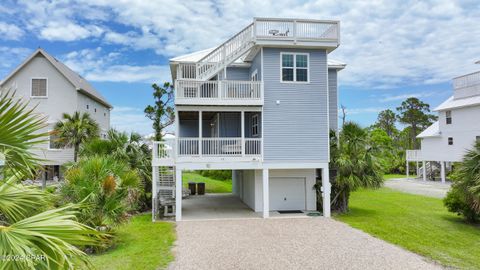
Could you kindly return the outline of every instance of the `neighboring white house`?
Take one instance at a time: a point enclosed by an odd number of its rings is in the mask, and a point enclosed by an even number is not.
[[[212,170],[216,169],[233,170],[233,193],[254,211],[263,213],[263,217],[268,217],[271,210],[316,210],[316,193],[314,186],[318,181],[323,184],[324,216],[330,217],[329,150],[329,129],[337,130],[338,114],[337,72],[345,67],[343,63],[329,59],[328,55],[340,45],[339,21],[330,21],[295,19],[255,18],[251,24],[217,47],[173,58],[170,62],[172,77],[175,87],[175,137],[153,144],[153,220],[158,215],[158,200],[173,198],[176,220],[182,220],[182,170]]]
[[[449,167],[452,162],[460,162],[467,150],[471,149],[476,141],[480,140],[480,71],[458,77],[453,79],[453,96],[434,109],[438,114],[438,120],[417,136],[421,141],[421,150],[411,150],[407,151],[407,172],[408,170],[408,161],[422,162],[423,166],[419,169],[418,173],[425,181],[434,164],[439,164],[441,182],[445,182],[445,170]]]
[[[93,119],[97,121],[101,129],[101,133],[104,137],[110,125],[110,111],[112,107],[100,93],[96,90],[82,77],[42,49],[40,47],[0,83],[0,87],[3,91],[10,90],[15,91],[16,96],[28,101],[30,106],[36,106],[35,111],[46,117],[48,126],[45,131],[51,131],[55,123],[61,119],[63,113],[71,114],[77,111],[89,113]],[[60,165],[73,160],[73,149],[58,148],[53,135],[49,138],[45,138],[50,141],[40,145],[37,149],[31,150],[43,159],[42,163],[45,169],[37,178],[42,179],[62,178],[62,174]]]

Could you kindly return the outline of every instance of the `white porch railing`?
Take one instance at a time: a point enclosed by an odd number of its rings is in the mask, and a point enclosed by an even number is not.
[[[176,80],[175,103],[180,104],[191,103],[195,101],[207,101],[222,104],[222,101],[256,101],[261,104],[263,97],[263,82],[259,81],[207,81],[185,80]]]
[[[421,150],[406,150],[406,160],[409,161],[422,161],[422,155]]]
[[[233,138],[184,138],[172,139],[159,142],[154,142],[153,153],[153,158],[161,160],[170,159],[174,159],[178,157],[240,157],[247,156],[249,157],[262,155],[262,138],[241,138],[235,137]]]
[[[455,98],[462,98],[480,95],[480,71],[478,72],[477,72],[458,77],[453,79],[454,94]]]
[[[337,21],[302,20],[298,19],[285,19],[263,18],[255,18],[255,39],[277,39],[301,41],[301,40],[314,41],[339,41],[339,22]]]

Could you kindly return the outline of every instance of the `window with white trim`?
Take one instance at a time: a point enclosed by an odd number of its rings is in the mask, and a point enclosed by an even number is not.
[[[309,54],[305,53],[281,53],[281,82],[309,82]]]
[[[51,133],[49,139],[49,149],[61,149],[63,148],[59,140],[59,136],[58,136],[55,134]]]
[[[252,117],[251,122],[252,120],[252,136],[258,136],[259,130],[258,116],[259,115],[255,114]]]
[[[31,96],[34,97],[47,97],[47,79],[43,78],[32,78],[31,83]]]
[[[452,124],[452,118],[451,111],[447,111],[445,112],[446,114],[446,124],[449,125],[447,124]]]

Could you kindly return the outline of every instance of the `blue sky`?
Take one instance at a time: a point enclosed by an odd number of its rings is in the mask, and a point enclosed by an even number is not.
[[[480,2],[476,0],[472,1],[301,1],[285,0],[247,1],[230,0],[200,1],[83,0],[79,1],[18,1],[2,0],[0,4],[0,78],[4,77],[36,48],[40,46],[88,79],[115,107],[112,113],[112,126],[122,130],[133,130],[146,134],[151,133],[151,123],[143,116],[143,107],[152,102],[150,85],[154,82],[162,82],[170,79],[168,59],[175,56],[215,46],[231,36],[249,23],[253,17],[286,17],[320,19],[335,19],[341,21],[341,46],[329,56],[346,63],[348,67],[339,74],[340,101],[347,109],[347,119],[359,122],[365,126],[372,124],[380,110],[397,107],[401,101],[410,96],[416,96],[435,107],[451,95],[451,78],[480,69],[474,62],[480,60],[479,36]]]

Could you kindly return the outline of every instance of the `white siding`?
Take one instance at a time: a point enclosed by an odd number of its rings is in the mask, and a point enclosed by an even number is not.
[[[470,107],[455,109],[451,111],[452,117],[452,124],[447,125],[445,118],[445,111],[439,112],[439,126],[441,134],[441,137],[424,138],[422,139],[421,146],[423,158],[428,161],[450,161],[454,162],[462,160],[463,156],[467,150],[472,148],[476,138],[476,136],[480,136],[480,125],[475,124],[476,119],[480,119],[480,106]],[[453,145],[448,145],[448,138],[453,137]]]
[[[96,101],[89,97],[81,93],[78,93],[78,97],[77,102],[78,111],[85,112],[89,113],[92,118],[98,123],[102,131],[107,131],[110,127],[110,110],[105,106]],[[87,110],[87,103],[89,107]]]

